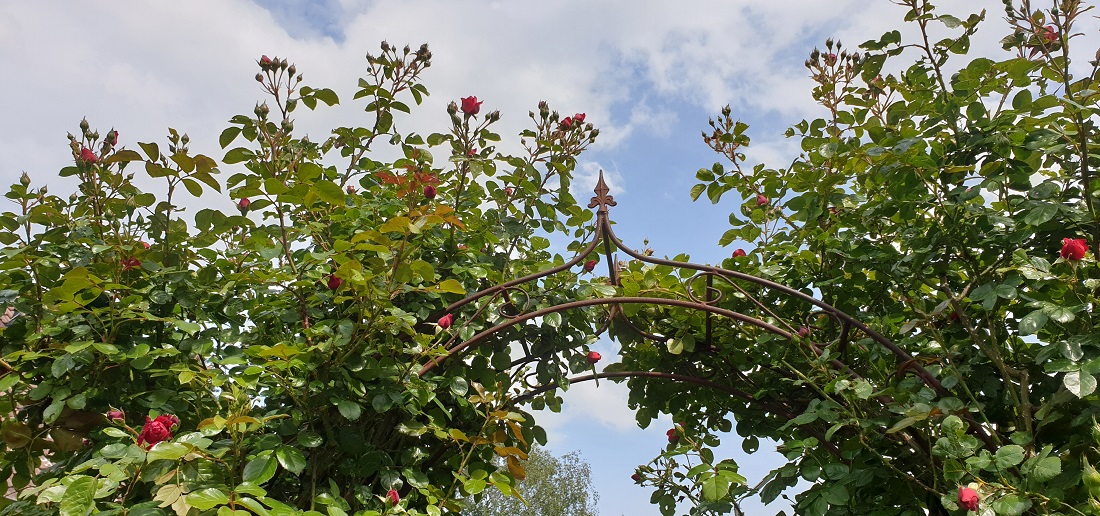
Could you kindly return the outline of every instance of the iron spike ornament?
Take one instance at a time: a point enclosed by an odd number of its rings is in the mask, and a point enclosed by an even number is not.
[[[599,207],[596,213],[602,213],[607,214],[609,206],[616,206],[617,204],[613,197],[608,194],[610,190],[604,180],[602,168],[599,172],[598,181],[594,189],[595,196],[591,198],[588,208]]]

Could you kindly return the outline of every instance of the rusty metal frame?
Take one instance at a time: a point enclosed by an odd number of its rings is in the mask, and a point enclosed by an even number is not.
[[[488,298],[467,321],[477,319],[496,299],[505,301],[496,312],[505,320],[481,331],[462,342],[455,331],[445,345],[446,353],[431,359],[420,368],[418,375],[422,376],[506,328],[546,315],[590,306],[605,305],[610,307],[606,320],[596,334],[604,333],[615,318],[644,338],[660,341],[670,338],[646,332],[630,322],[619,307],[624,304],[663,305],[697,310],[706,313],[705,339],[710,342],[713,329],[712,317],[716,315],[754,326],[788,340],[796,340],[816,356],[822,356],[827,346],[797,337],[798,330],[778,316],[763,303],[740,286],[737,281],[744,281],[807,303],[813,307],[806,316],[806,324],[823,315],[839,327],[838,347],[840,358],[830,359],[832,369],[857,379],[862,377],[845,363],[848,359],[848,341],[854,330],[861,332],[892,354],[913,373],[940,396],[952,396],[951,391],[901,347],[854,317],[810,295],[766,279],[720,267],[656,258],[629,248],[614,234],[608,215],[609,207],[617,205],[601,173],[588,207],[597,208],[593,239],[570,260],[562,265],[486,288],[448,306],[444,313],[452,313],[476,301]],[[530,296],[521,286],[577,266],[602,244],[611,285],[621,286],[618,263],[613,254],[616,249],[643,263],[697,271],[695,275],[682,281],[688,299],[648,297],[614,297],[578,300],[529,311]],[[641,371],[602,373],[569,379],[570,383],[601,378],[636,377],[662,378],[710,387],[755,402],[761,401],[729,387],[691,376]],[[722,299],[722,291],[713,285],[716,278],[742,295],[776,323],[716,306]],[[995,447],[992,439],[974,419],[965,414],[971,433],[979,438],[990,448]],[[557,387],[556,383],[547,386],[527,385],[533,389],[515,400],[522,401]],[[526,343],[521,341],[525,357],[512,361],[510,368],[537,360]],[[693,292],[693,285],[702,277],[706,282],[705,293],[701,296]],[[881,395],[875,398],[885,404],[893,400]],[[516,304],[521,297],[522,305]]]

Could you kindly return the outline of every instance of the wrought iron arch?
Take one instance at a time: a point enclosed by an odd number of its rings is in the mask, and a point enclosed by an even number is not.
[[[912,373],[941,397],[953,395],[940,380],[900,346],[851,315],[819,299],[793,288],[756,276],[715,266],[656,258],[629,248],[615,235],[608,215],[610,206],[617,206],[601,172],[588,208],[597,208],[592,240],[570,260],[558,266],[483,289],[447,306],[444,313],[453,313],[480,300],[484,300],[470,319],[482,316],[495,302],[503,300],[496,310],[502,322],[486,323],[486,328],[463,340],[455,333],[445,345],[446,353],[431,359],[419,368],[418,375],[424,376],[502,331],[530,320],[556,313],[591,306],[608,306],[608,312],[596,335],[605,333],[614,321],[618,321],[642,338],[664,342],[671,337],[650,333],[630,322],[621,306],[633,304],[678,307],[705,313],[705,342],[710,345],[715,316],[753,326],[805,347],[817,357],[823,356],[827,347],[835,346],[840,356],[827,361],[833,370],[854,379],[863,377],[849,365],[849,344],[854,332],[859,332],[896,357],[899,373]],[[693,275],[682,281],[687,299],[621,296],[574,300],[531,311],[529,293],[521,287],[543,278],[576,267],[602,244],[611,285],[621,287],[620,266],[613,253],[617,250],[642,263],[694,271]],[[801,301],[812,307],[805,315],[806,320],[823,316],[837,326],[838,339],[824,345],[799,336],[799,329],[779,316],[739,285],[738,281],[750,283],[791,299]],[[765,410],[789,419],[799,416],[792,408],[761,399],[748,392],[693,375],[651,371],[604,371],[564,379],[570,383],[610,378],[652,378],[698,385],[757,404]],[[752,302],[770,320],[717,306],[722,299],[722,290],[714,285],[717,279]],[[557,382],[541,385],[526,383],[529,390],[512,400],[511,404],[519,404],[561,386]],[[983,441],[988,450],[997,448],[994,441],[981,425],[967,414],[961,414],[969,426],[969,432]],[[510,362],[509,369],[540,360],[544,355],[534,354],[526,342],[521,342],[524,355]],[[898,436],[910,446],[928,451],[929,443],[921,443],[903,431]],[[806,428],[836,455],[840,452],[817,431]],[[706,283],[702,297],[694,291],[694,285],[702,280]],[[878,395],[874,398],[885,405],[892,401],[888,396]]]

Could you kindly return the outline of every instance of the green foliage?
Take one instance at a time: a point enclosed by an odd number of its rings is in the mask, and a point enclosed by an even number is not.
[[[462,513],[470,516],[591,516],[597,514],[598,495],[592,486],[590,466],[576,450],[561,456],[556,456],[537,446],[531,449],[528,459],[521,461],[526,474],[510,488],[486,490],[479,500]],[[512,496],[511,492],[519,493],[519,497]]]
[[[451,111],[449,129],[428,136],[399,132],[400,120],[429,93],[419,80],[432,61],[427,47],[399,49],[383,42],[381,54],[368,56],[368,71],[355,97],[367,101],[368,127],[338,127],[321,143],[294,134],[296,107],[336,106],[342,102],[332,90],[305,86],[295,66],[281,59],[261,58],[257,80],[269,98],[247,115],[235,115],[221,135],[222,161],[190,150],[188,135],[169,130],[168,144],[138,143],[139,152],[125,147],[113,130],[103,138],[84,121],[69,143],[75,163],[60,172],[79,181],[71,197],[32,187],[27,177],[6,194],[18,209],[0,215],[4,258],[0,273],[0,300],[20,313],[0,334],[3,357],[0,471],[18,497],[5,500],[4,514],[364,514],[437,514],[459,510],[463,500],[492,484],[510,486],[523,467],[497,470],[493,457],[505,457],[511,467],[544,433],[528,415],[508,406],[508,388],[521,372],[495,367],[511,353],[505,334],[422,378],[418,367],[495,321],[472,317],[487,307],[470,306],[458,312],[450,329],[436,324],[451,303],[488,284],[545,269],[564,260],[547,251],[546,232],[579,237],[592,214],[578,207],[567,191],[576,158],[597,135],[591,124],[563,131],[545,103],[524,136],[527,153],[514,157],[495,150],[497,111],[475,116]],[[530,287],[526,294],[532,307],[570,296],[582,283],[573,275]],[[554,330],[556,344],[574,342],[593,330],[591,313],[565,315]],[[205,207],[186,219],[178,205],[182,190],[193,196],[227,191],[235,205]],[[566,375],[573,350],[563,347],[538,373],[551,380]],[[158,436],[148,418],[165,413],[179,417],[168,437]],[[158,194],[140,190],[135,177],[143,174],[165,185]]]

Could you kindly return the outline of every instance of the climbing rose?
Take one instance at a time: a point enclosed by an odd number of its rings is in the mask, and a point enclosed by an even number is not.
[[[673,444],[677,443],[680,439],[676,428],[672,428],[667,431],[666,434],[668,438],[669,443]]]
[[[587,355],[587,360],[589,364],[595,364],[602,359],[601,354],[595,351],[590,351]]]
[[[977,511],[979,506],[979,497],[976,491],[968,487],[960,487],[958,491],[958,503],[964,508],[970,511]]]
[[[1059,255],[1063,258],[1074,261],[1078,261],[1082,259],[1088,250],[1087,240],[1082,238],[1078,239],[1064,238],[1062,248]]]
[[[246,197],[239,199],[238,206],[241,211],[247,210],[251,202],[247,197]]]
[[[98,160],[94,152],[86,147],[82,147],[81,152],[81,160],[89,164],[95,163]]]
[[[767,197],[762,194],[758,194],[758,195],[756,199],[757,206],[763,206],[767,204],[769,202]]]
[[[437,192],[436,188],[432,185],[426,185],[423,190],[424,196],[429,200],[433,200],[436,196]]]
[[[448,313],[439,319],[437,323],[438,326],[443,329],[447,329],[451,327],[454,319],[453,314]]]
[[[597,264],[597,260],[593,259],[589,260],[584,263],[583,268],[585,272],[592,272]]]
[[[138,437],[137,444],[147,449],[160,442],[168,440],[172,438],[171,425],[166,425],[165,422],[171,422],[171,419],[165,417],[168,415],[162,415],[153,420],[146,416],[146,423]],[[175,418],[175,416],[170,416],[170,418]]]
[[[387,498],[391,503],[395,505],[400,502],[400,497],[398,492],[394,489],[390,489],[387,494]]]
[[[342,279],[334,275],[330,275],[327,283],[329,290],[336,290],[340,287],[342,283]]]
[[[475,95],[461,99],[461,109],[464,114],[468,116],[478,115],[480,107],[483,102],[479,102]]]
[[[738,248],[740,249],[736,249],[732,254],[733,259],[734,258],[746,256],[746,252],[742,249]]]

